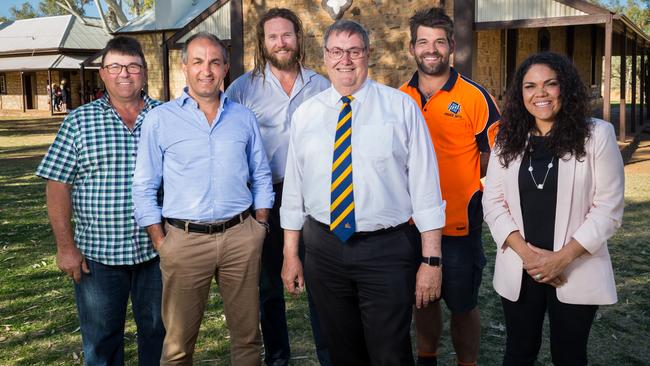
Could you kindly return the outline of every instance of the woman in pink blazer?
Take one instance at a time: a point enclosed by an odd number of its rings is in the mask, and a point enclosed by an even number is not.
[[[497,246],[493,286],[502,298],[507,335],[504,365],[533,365],[539,351],[545,314],[549,314],[551,354],[554,365],[587,365],[587,339],[598,306],[617,302],[613,271],[606,242],[621,224],[624,202],[624,177],[622,160],[611,123],[589,118],[590,109],[587,91],[572,63],[563,56],[551,53],[540,53],[531,56],[520,65],[508,90],[499,131],[491,157],[485,183],[483,200],[484,216]]]

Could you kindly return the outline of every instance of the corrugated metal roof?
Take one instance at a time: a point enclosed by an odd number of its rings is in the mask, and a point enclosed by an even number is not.
[[[173,7],[186,7],[185,11],[178,11],[177,15],[171,15],[175,19],[168,19],[169,13],[162,14],[157,17],[155,11],[156,7],[147,11],[139,17],[133,19],[125,25],[114,32],[117,33],[127,33],[151,31],[172,30],[181,29],[205,10],[216,2],[215,0],[199,0],[194,3],[194,1],[185,0],[182,2],[178,0],[174,0]],[[164,8],[159,6],[159,14]]]
[[[39,49],[49,49],[64,48],[90,50],[97,50],[102,48],[111,37],[102,28],[83,24],[71,15],[44,17],[4,22],[0,30],[0,52],[5,53],[30,50],[37,53]]]
[[[476,22],[509,21],[514,20],[533,19],[587,15],[586,13],[567,5],[554,0],[478,0],[476,3]]]
[[[223,40],[231,39],[230,4],[232,3],[228,2],[195,27],[178,41],[180,43],[184,43],[190,36],[199,32],[207,32],[215,35]]]
[[[4,57],[0,58],[0,71],[23,71],[42,70],[53,69],[57,70],[68,69],[80,69],[80,63],[85,60],[88,56],[82,55],[64,55],[54,54],[52,55],[18,56],[14,57]]]

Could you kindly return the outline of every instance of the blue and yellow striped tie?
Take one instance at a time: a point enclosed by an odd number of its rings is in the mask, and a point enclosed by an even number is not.
[[[351,96],[345,96],[341,98],[343,106],[339,116],[336,132],[333,153],[330,217],[330,229],[343,242],[347,241],[354,233],[356,229],[355,220],[355,210],[353,190],[352,159],[352,147],[351,143],[352,123],[352,110],[350,104],[354,98]]]

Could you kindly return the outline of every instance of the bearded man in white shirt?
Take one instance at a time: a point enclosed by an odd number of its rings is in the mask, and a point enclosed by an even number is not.
[[[302,265],[298,255],[298,242],[302,229],[306,249],[305,272],[329,348],[332,365],[359,364],[410,365],[414,363],[409,333],[413,302],[419,309],[440,296],[440,267],[431,265],[431,258],[440,256],[441,229],[445,222],[445,204],[441,197],[436,157],[422,114],[411,98],[398,91],[368,79],[369,41],[367,32],[358,22],[339,20],[330,26],[324,33],[324,60],[332,86],[300,105],[293,114],[281,210],[281,225],[286,230],[282,276],[287,291],[296,294],[304,289]],[[416,238],[421,234],[421,246]]]

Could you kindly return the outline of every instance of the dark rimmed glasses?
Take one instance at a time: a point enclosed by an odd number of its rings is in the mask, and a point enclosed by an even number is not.
[[[138,74],[142,72],[143,66],[139,64],[135,63],[131,63],[127,65],[117,64],[119,63],[115,63],[103,66],[102,67],[110,74],[120,74],[125,67],[128,74]]]

